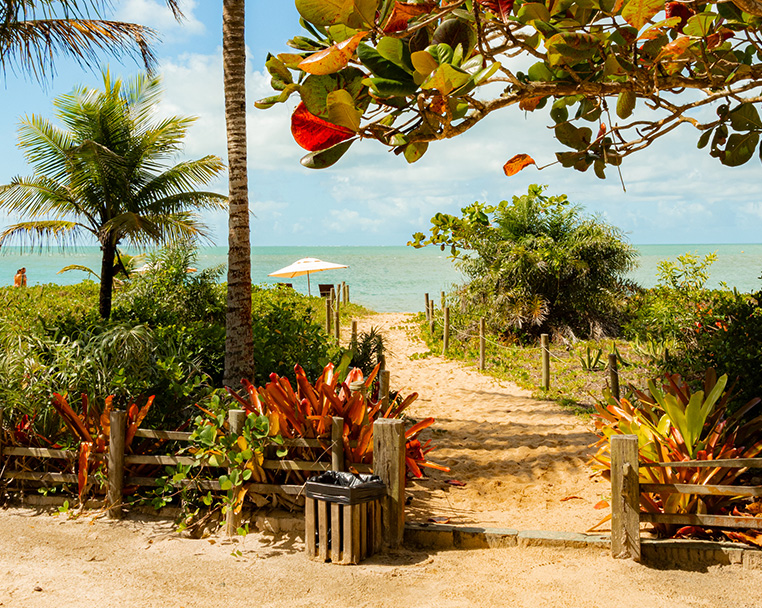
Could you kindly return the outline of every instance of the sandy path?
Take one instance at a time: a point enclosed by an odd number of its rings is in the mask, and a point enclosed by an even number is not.
[[[750,608],[757,605],[758,591],[762,586],[762,571],[727,566],[692,572],[654,570],[629,561],[613,560],[604,552],[539,548],[430,552],[404,550],[374,557],[357,566],[345,567],[307,561],[299,539],[249,535],[243,545],[232,545],[222,537],[203,540],[185,539],[171,531],[171,524],[148,520],[115,522],[84,517],[72,521],[61,515],[34,515],[31,511],[11,510],[0,513],[0,605],[4,608],[82,608],[94,606],[113,608],[226,608],[235,606],[377,608],[411,606],[423,608],[489,607],[532,608],[612,608],[640,606],[655,608]],[[230,555],[235,547],[241,549],[241,556]]]
[[[370,316],[359,321],[360,332],[374,326],[380,329],[388,344],[387,366],[391,373],[391,386],[406,395],[415,391],[420,397],[408,412],[413,418],[436,417],[436,424],[430,435],[437,447],[430,455],[431,459],[451,467],[450,474],[427,470],[428,479],[413,483],[409,489],[413,497],[408,512],[409,521],[426,521],[431,517],[448,517],[451,523],[531,529],[586,531],[604,516],[606,511],[595,511],[592,506],[608,495],[609,483],[590,477],[590,470],[586,463],[595,437],[590,431],[590,424],[551,402],[532,399],[528,392],[509,382],[498,381],[480,373],[475,368],[437,356],[411,358],[414,354],[426,352],[427,346],[418,338],[412,315],[391,313]],[[465,487],[455,487],[446,483],[449,478],[465,482]]]

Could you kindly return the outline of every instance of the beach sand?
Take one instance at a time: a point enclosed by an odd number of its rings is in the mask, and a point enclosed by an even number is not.
[[[101,515],[44,513],[26,509],[7,509],[0,513],[0,608],[77,608],[96,605],[112,608],[172,608],[248,606],[414,607],[609,608],[648,606],[656,608],[756,607],[762,582],[762,570],[747,570],[739,566],[715,566],[694,571],[660,570],[625,560],[612,560],[607,551],[538,547],[471,550],[418,550],[407,548],[374,556],[356,567],[312,562],[306,558],[301,536],[252,533],[245,538],[227,539],[222,532],[205,539],[191,539],[176,532],[171,522],[134,515],[123,521],[109,521]],[[361,328],[380,327],[388,341],[392,387],[405,393],[417,390],[421,396],[409,413],[418,419],[435,415],[437,424],[428,432],[438,446],[430,458],[453,467],[449,474],[432,471],[427,479],[411,483],[408,521],[426,521],[432,517],[448,518],[451,523],[531,529],[584,531],[606,514],[592,506],[609,492],[607,483],[593,479],[586,463],[594,438],[587,422],[548,402],[535,400],[512,384],[497,381],[459,363],[437,357],[409,358],[427,348],[415,338],[409,315],[385,314],[362,319]],[[444,483],[451,478],[466,483],[460,487]]]

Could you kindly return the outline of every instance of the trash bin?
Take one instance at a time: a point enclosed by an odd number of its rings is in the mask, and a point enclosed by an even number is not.
[[[305,485],[305,543],[307,556],[318,561],[346,564],[355,564],[378,551],[381,546],[381,499],[386,496],[386,486],[377,475],[356,475],[351,473],[328,471],[308,480]]]

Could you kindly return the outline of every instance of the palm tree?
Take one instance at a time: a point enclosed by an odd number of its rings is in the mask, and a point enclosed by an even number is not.
[[[44,79],[49,72],[54,71],[54,62],[57,55],[72,56],[80,65],[91,67],[96,63],[99,52],[104,51],[118,57],[138,50],[148,70],[154,66],[155,59],[150,45],[159,38],[154,30],[141,25],[98,19],[99,12],[111,4],[111,0],[0,0],[0,68],[4,74],[10,68],[16,68],[38,80]],[[182,17],[177,0],[165,0],[177,19]]]
[[[247,174],[245,77],[246,59],[244,30],[245,0],[223,0],[223,62],[229,174],[229,220],[226,336],[224,381],[227,386],[239,387],[243,378],[253,378],[253,346],[251,320],[251,260]]]
[[[159,78],[140,75],[124,84],[104,71],[104,90],[80,88],[55,100],[58,116],[68,130],[55,127],[48,120],[35,116],[23,118],[19,130],[19,143],[35,172],[31,177],[16,177],[8,185],[0,186],[0,209],[31,219],[7,227],[0,235],[0,247],[14,237],[32,245],[55,241],[62,245],[74,243],[87,232],[95,236],[102,250],[99,308],[102,318],[109,318],[115,265],[119,265],[117,246],[123,242],[136,246],[183,238],[206,237],[205,226],[198,221],[195,211],[225,208],[226,197],[218,193],[195,190],[199,186],[208,184],[224,170],[221,159],[212,155],[171,165],[169,161],[179,152],[186,132],[195,119],[187,117],[154,118],[154,110],[161,93]]]

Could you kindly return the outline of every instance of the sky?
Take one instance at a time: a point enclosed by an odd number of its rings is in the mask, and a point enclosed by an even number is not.
[[[599,180],[591,170],[582,173],[555,165],[538,172],[533,166],[508,179],[501,166],[516,153],[529,153],[541,166],[555,160],[554,153],[565,149],[553,139],[547,110],[526,114],[514,106],[498,111],[465,134],[450,140],[432,143],[423,158],[411,166],[375,141],[359,141],[334,167],[319,171],[303,168],[298,161],[305,153],[291,137],[289,117],[298,102],[298,95],[268,110],[256,110],[253,101],[273,94],[264,64],[267,53],[289,52],[286,41],[301,32],[293,0],[247,0],[246,38],[249,56],[247,75],[250,210],[252,214],[252,245],[308,246],[347,245],[404,245],[415,231],[428,232],[430,217],[439,212],[458,214],[461,208],[475,201],[494,203],[525,193],[531,183],[547,184],[549,194],[567,194],[572,201],[622,230],[632,244],[759,243],[762,220],[762,183],[758,158],[739,168],[727,168],[695,146],[699,134],[689,126],[682,127],[648,149],[626,159],[622,167],[625,192],[614,169],[609,167],[607,180]],[[226,158],[221,52],[221,0],[184,0],[185,22],[176,23],[162,0],[114,0],[114,18],[148,25],[160,32],[162,41],[156,48],[165,92],[159,113],[197,116],[187,138],[183,155],[192,159],[211,153]],[[0,182],[32,173],[16,143],[19,118],[33,114],[54,118],[53,99],[78,85],[99,86],[100,74],[61,59],[55,77],[42,84],[11,72],[5,74],[0,102]],[[103,64],[118,76],[129,77],[142,69],[138,62],[103,56]],[[204,216],[216,245],[226,245],[226,216],[220,214]],[[212,189],[226,193],[226,180],[219,180]],[[14,220],[0,212],[0,227]]]

